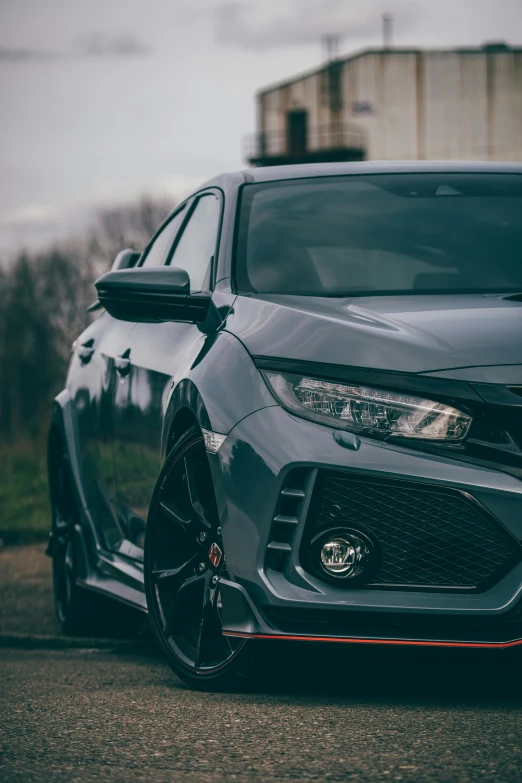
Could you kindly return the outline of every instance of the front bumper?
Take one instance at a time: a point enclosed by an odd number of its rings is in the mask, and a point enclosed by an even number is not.
[[[357,450],[347,450],[334,441],[332,429],[294,417],[276,405],[261,409],[245,418],[230,432],[219,453],[211,458],[230,579],[222,583],[224,632],[235,635],[349,641],[459,645],[502,646],[522,643],[522,549],[522,482],[508,473],[365,438]],[[494,577],[477,589],[448,589],[442,586],[400,587],[392,585],[343,588],[323,581],[303,566],[303,543],[315,477],[325,470],[380,479],[392,479],[420,487],[450,488],[474,499],[511,543],[513,554],[505,569],[496,571]],[[304,494],[291,536],[286,540],[274,541],[273,527],[283,490],[296,470],[303,478]]]

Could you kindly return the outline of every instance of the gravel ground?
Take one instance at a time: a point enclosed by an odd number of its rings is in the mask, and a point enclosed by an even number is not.
[[[55,635],[59,633],[59,626],[55,617],[52,599],[51,560],[44,553],[45,543],[25,546],[8,546],[0,547],[0,633],[27,633]]]
[[[225,781],[272,783],[279,781],[405,781],[450,783],[454,781],[520,781],[522,777],[522,697],[519,669],[510,665],[473,665],[462,658],[452,676],[447,657],[439,661],[387,659],[332,661],[329,675],[316,684],[314,662],[301,658],[301,671],[285,662],[279,684],[260,683],[255,691],[239,694],[209,694],[187,691],[158,657],[97,651],[0,651],[0,779],[6,783],[80,783],[120,781],[127,783],[221,783]]]

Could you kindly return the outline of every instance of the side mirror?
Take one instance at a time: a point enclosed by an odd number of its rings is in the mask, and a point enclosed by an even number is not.
[[[97,290],[99,303],[114,317],[120,320],[138,322],[157,322],[176,321],[192,323],[202,323],[207,317],[212,294],[200,292],[191,293],[189,275],[185,270],[169,267],[141,267],[136,269],[124,269],[108,272],[96,281],[95,285]]]
[[[141,255],[142,254],[131,249],[126,249],[119,252],[116,256],[111,267],[111,271],[115,271],[135,267],[139,260]],[[99,300],[97,300],[87,307],[87,312],[94,312],[103,308]]]
[[[135,267],[141,255],[141,253],[133,251],[132,249],[126,249],[119,252],[116,256],[111,267],[111,271],[113,271]]]

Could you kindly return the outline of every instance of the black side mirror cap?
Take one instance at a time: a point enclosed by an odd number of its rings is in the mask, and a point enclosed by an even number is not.
[[[116,271],[122,269],[132,268],[136,266],[142,254],[129,248],[127,248],[119,252],[116,256],[111,267],[111,271]],[[87,312],[94,312],[103,309],[103,305],[97,300],[87,307]]]
[[[210,304],[211,294],[207,292],[190,292],[190,281],[188,273],[184,270],[170,267],[157,267],[145,268],[141,267],[136,269],[125,269],[108,272],[95,282],[99,302],[112,316],[120,320],[152,323],[157,322],[176,321],[192,323],[202,323],[206,319]]]

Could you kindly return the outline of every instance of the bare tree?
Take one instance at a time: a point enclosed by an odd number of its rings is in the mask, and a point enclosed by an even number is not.
[[[85,237],[33,254],[22,253],[5,271],[0,268],[0,434],[11,439],[41,432],[47,428],[51,400],[63,384],[72,342],[90,322],[86,307],[96,298],[93,283],[96,277],[108,268],[118,251],[126,247],[142,249],[173,205],[144,198],[136,204],[102,211],[93,227]]]
[[[174,205],[170,200],[153,200],[144,196],[138,203],[129,205],[112,207],[100,211],[98,218],[88,238],[87,248],[89,257],[94,260],[97,265],[108,267],[112,262],[119,251],[128,247],[141,252],[147,243]]]

